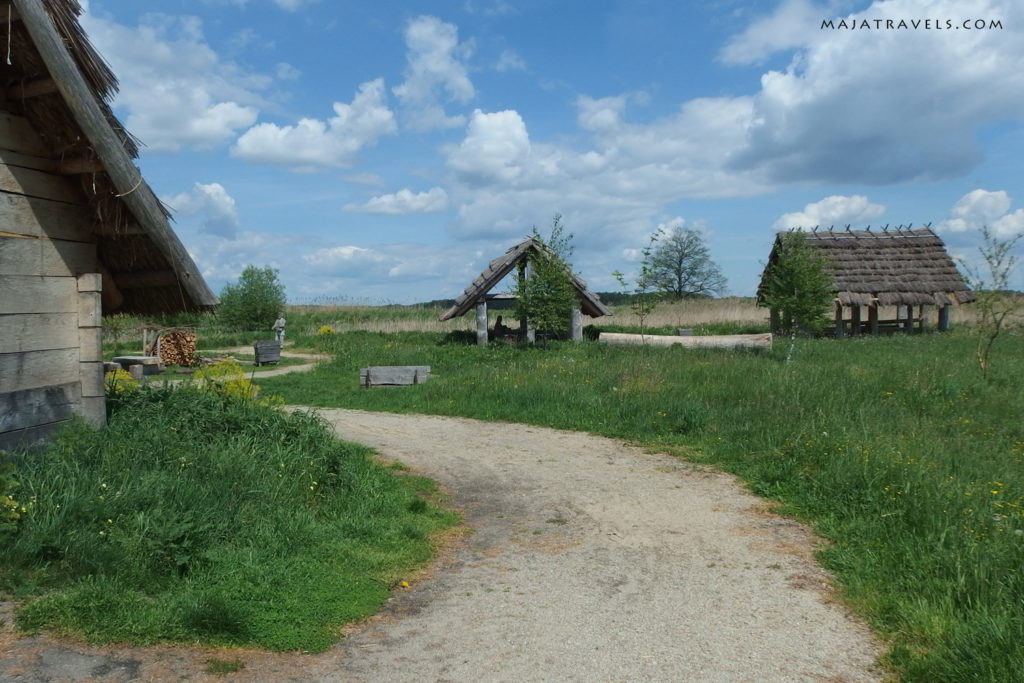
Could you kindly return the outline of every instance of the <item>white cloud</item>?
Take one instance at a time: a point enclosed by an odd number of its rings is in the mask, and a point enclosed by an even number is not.
[[[162,202],[171,208],[173,212],[183,216],[201,215],[203,218],[201,230],[206,233],[232,240],[237,234],[240,224],[235,201],[219,183],[202,184],[197,182],[190,192],[160,198]]]
[[[530,141],[525,124],[518,113],[510,110],[492,113],[486,113],[476,109],[470,122],[466,136],[460,145],[448,158],[448,165],[455,170],[460,179],[471,185],[481,185],[493,182],[514,183],[523,174],[531,149]]]
[[[394,193],[376,196],[363,204],[349,204],[344,207],[346,211],[380,214],[397,215],[440,212],[447,208],[448,198],[447,192],[443,188],[435,187],[426,192],[414,193],[406,188]]]
[[[820,23],[826,10],[817,7],[808,0],[784,0],[772,13],[753,22],[741,33],[728,41],[719,54],[719,58],[727,64],[739,64],[758,63],[777,51],[805,45],[810,35],[819,30]]]
[[[140,26],[129,27],[88,14],[82,17],[82,23],[94,44],[110,63],[119,79],[120,89],[115,100],[115,108],[127,113],[122,115],[125,125],[149,150],[174,152],[183,147],[205,149],[224,144],[255,121],[263,100],[258,93],[270,83],[267,77],[248,72],[233,64],[223,61],[205,41],[200,20],[194,17],[174,17],[156,13],[143,16]]]
[[[775,221],[772,227],[778,230],[797,228],[809,229],[817,226],[828,227],[832,226],[867,222],[878,218],[885,213],[885,206],[869,202],[865,196],[859,195],[847,196],[833,195],[814,203],[807,204],[802,211],[785,214]]]
[[[990,191],[979,189],[966,194],[950,209],[948,218],[937,225],[936,230],[941,232],[954,233],[980,230],[983,227],[988,227],[996,238],[1011,237],[1024,231],[1024,209],[1018,209],[1010,214],[1011,199],[1005,191]]]
[[[296,125],[280,126],[270,123],[261,123],[251,128],[241,136],[231,150],[232,155],[249,162],[286,165],[296,170],[309,170],[320,167],[346,167],[352,165],[356,153],[364,147],[375,144],[379,136],[395,133],[397,129],[393,115],[386,105],[383,79],[378,79],[361,85],[351,104],[335,103],[333,107],[335,116],[325,121],[304,117]]]
[[[513,50],[506,49],[502,51],[494,67],[497,72],[515,71],[522,71],[526,69],[526,64],[522,57]]]
[[[625,96],[609,97],[595,99],[585,96],[580,96],[577,101],[578,114],[576,118],[581,129],[596,132],[615,130],[621,125],[621,118],[625,108],[626,100]]]
[[[445,113],[442,100],[464,103],[475,97],[475,90],[464,62],[472,52],[471,44],[459,44],[456,26],[442,21],[432,16],[421,16],[410,20],[406,27],[405,38],[408,51],[405,81],[392,90],[407,110],[406,114],[411,128],[418,130],[463,126],[464,116],[449,116]]]
[[[291,64],[282,61],[275,66],[275,74],[278,79],[285,80],[296,80],[301,76],[302,72]]]

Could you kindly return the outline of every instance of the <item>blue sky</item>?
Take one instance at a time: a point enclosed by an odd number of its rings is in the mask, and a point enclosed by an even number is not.
[[[330,0],[165,0],[155,12],[136,0],[88,0],[81,23],[122,83],[114,111],[144,146],[139,165],[156,194],[174,211],[176,230],[216,293],[248,264],[276,267],[292,302],[406,303],[457,296],[489,262],[537,228],[545,235],[556,212],[575,237],[574,267],[595,291],[618,290],[612,271],[634,272],[649,234],[673,225],[700,230],[735,295],[752,295],[776,231],[793,226],[933,225],[953,253],[971,258],[983,224],[1004,238],[1024,230],[1024,4],[1016,0],[943,0],[710,2],[485,0],[450,2],[337,2]]]

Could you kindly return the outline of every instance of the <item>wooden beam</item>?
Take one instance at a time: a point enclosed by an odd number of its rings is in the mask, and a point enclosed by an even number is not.
[[[773,334],[693,336],[646,335],[621,333],[610,333],[602,332],[599,336],[598,341],[612,345],[620,346],[629,345],[640,345],[666,347],[678,345],[688,348],[752,348],[771,349]]]
[[[57,83],[51,78],[41,78],[13,85],[7,89],[6,95],[9,100],[21,100],[51,94],[58,92]]]
[[[61,160],[57,166],[57,173],[64,175],[75,175],[97,173],[103,173],[105,170],[99,160],[88,158],[73,158]]]

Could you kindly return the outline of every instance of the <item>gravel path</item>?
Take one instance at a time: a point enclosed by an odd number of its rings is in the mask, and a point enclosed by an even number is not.
[[[243,659],[245,667],[228,680],[409,681],[876,681],[883,676],[872,664],[882,651],[869,630],[831,600],[827,574],[812,560],[816,538],[798,523],[773,515],[764,502],[746,492],[732,477],[598,437],[525,426],[436,417],[321,409],[341,438],[365,444],[439,482],[465,516],[469,529],[430,570],[327,653],[317,655],[217,652],[191,648],[87,648],[39,638],[0,643],[0,681],[83,680],[60,672],[60,663],[72,660],[93,680],[204,680],[203,662],[210,657]]]

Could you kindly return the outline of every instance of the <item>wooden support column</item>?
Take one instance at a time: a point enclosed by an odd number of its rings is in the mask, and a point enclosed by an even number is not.
[[[870,330],[871,336],[877,336],[879,333],[879,309],[878,300],[874,299],[869,305],[868,309]]]
[[[486,299],[481,299],[476,306],[476,324],[477,344],[485,347],[488,343],[488,320]]]
[[[571,340],[578,342],[583,340],[583,335],[582,314],[580,308],[573,308],[571,315]]]
[[[918,317],[917,324],[918,332],[923,332],[925,328],[925,322],[926,318],[925,313],[925,305],[921,304],[918,308]]]
[[[99,427],[106,423],[106,411],[104,393],[104,377],[102,355],[102,307],[101,300],[102,276],[98,273],[90,273],[77,276],[78,301],[79,361],[79,369],[81,389],[81,405],[80,414],[87,423]]]
[[[835,337],[838,339],[844,336],[843,306],[838,300],[835,305]]]
[[[951,306],[948,302],[939,309],[938,326],[939,331],[948,331],[949,327]]]
[[[851,308],[851,336],[857,336],[861,334],[861,307],[859,304]]]

